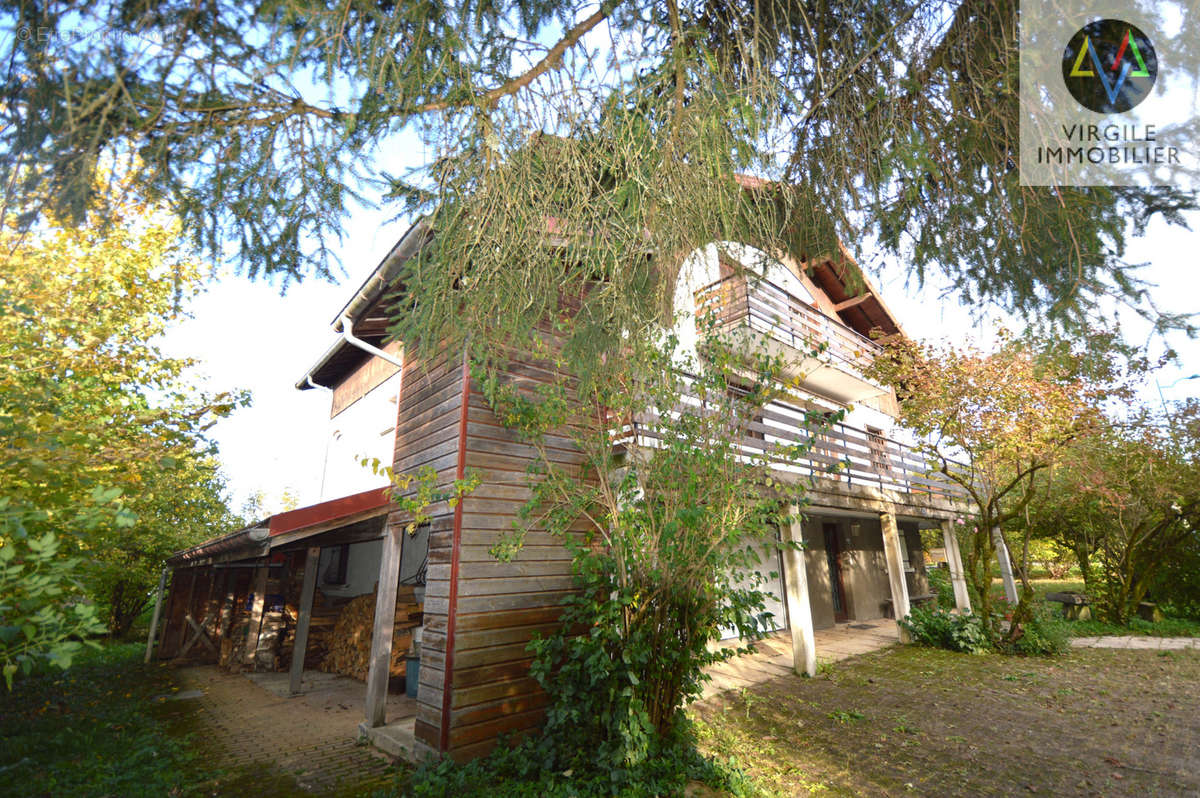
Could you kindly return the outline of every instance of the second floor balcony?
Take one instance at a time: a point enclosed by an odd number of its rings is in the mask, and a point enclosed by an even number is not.
[[[696,314],[699,319],[714,313],[718,329],[729,334],[737,345],[760,346],[764,339],[768,347],[785,356],[788,363],[785,373],[811,392],[840,402],[849,403],[888,393],[888,389],[865,376],[864,372],[882,351],[882,347],[849,327],[826,315],[780,286],[765,279],[750,280],[738,275],[724,278],[701,288],[695,294]]]
[[[755,411],[753,418],[744,420],[738,437],[731,441],[738,457],[768,464],[777,473],[810,478],[825,491],[841,493],[860,486],[923,497],[953,507],[964,507],[970,496],[960,481],[971,476],[968,464],[952,460],[942,463],[929,459],[921,449],[870,430],[839,423],[811,427],[807,409],[789,402],[776,400]],[[638,436],[643,446],[653,447],[666,438],[657,413],[649,412],[618,427],[613,434],[616,442]],[[715,412],[697,396],[689,393],[682,396],[678,411],[691,414]]]

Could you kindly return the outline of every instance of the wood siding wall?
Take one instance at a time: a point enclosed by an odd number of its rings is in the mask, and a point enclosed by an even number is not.
[[[512,563],[500,563],[488,552],[511,525],[529,494],[526,470],[537,453],[502,426],[478,391],[470,389],[464,418],[462,361],[447,360],[425,367],[406,359],[397,435],[396,470],[407,472],[428,463],[438,470],[440,482],[448,483],[456,475],[461,445],[465,469],[482,477],[479,486],[453,511],[436,513],[431,532],[416,733],[421,752],[440,752],[462,761],[491,751],[501,733],[523,733],[538,728],[548,699],[527,673],[531,660],[525,648],[534,632],[546,633],[557,628],[564,596],[572,589],[569,554],[558,539],[536,528],[528,534],[524,547]],[[511,373],[525,384],[548,380],[548,374],[531,365],[515,365]],[[583,457],[565,445],[552,453],[563,464],[578,464]],[[458,528],[457,585],[452,575],[456,524]],[[448,661],[453,675],[447,687],[446,672]],[[456,595],[453,617],[450,612],[450,595]],[[406,520],[397,513],[389,522],[402,523]]]
[[[406,356],[401,382],[403,386],[398,408],[394,469],[397,474],[413,473],[427,466],[436,470],[439,485],[449,485],[457,476],[463,392],[463,374],[461,363],[449,356],[432,361]],[[436,508],[430,531],[416,730],[416,739],[424,752],[442,751],[441,742],[451,575],[450,566],[453,551],[454,511],[444,507]],[[396,509],[387,517],[389,529],[409,523],[408,515]]]
[[[343,411],[400,370],[393,364],[379,357],[372,356],[333,388],[330,418],[336,417]],[[388,353],[400,358],[402,348],[399,342],[394,341],[381,348]]]

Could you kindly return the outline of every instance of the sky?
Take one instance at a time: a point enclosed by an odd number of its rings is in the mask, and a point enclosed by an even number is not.
[[[406,221],[388,221],[390,214],[363,210],[354,216],[340,249],[345,276],[336,283],[309,280],[290,286],[284,294],[277,283],[222,274],[191,307],[191,318],[170,330],[163,342],[164,352],[200,361],[194,377],[213,391],[248,389],[253,403],[218,423],[210,432],[219,447],[235,510],[257,493],[268,513],[283,510],[287,495],[303,506],[318,501],[329,412],[329,393],[318,390],[299,391],[293,386],[337,338],[330,326],[334,316],[408,227]],[[921,339],[972,340],[986,344],[1000,324],[1008,322],[1004,314],[964,306],[936,280],[919,289],[909,278],[902,264],[892,262],[871,278],[910,336]],[[1150,294],[1162,311],[1200,312],[1200,214],[1196,215],[1192,232],[1156,224],[1130,247],[1130,260],[1151,263],[1144,276],[1158,285]],[[1200,372],[1200,343],[1176,335],[1150,341],[1153,347],[1173,346],[1180,360],[1157,376],[1166,400],[1200,396],[1200,380],[1180,379]],[[1146,342],[1149,328],[1130,313],[1123,313],[1122,325],[1128,339]],[[1158,390],[1151,385],[1144,400],[1158,401]]]

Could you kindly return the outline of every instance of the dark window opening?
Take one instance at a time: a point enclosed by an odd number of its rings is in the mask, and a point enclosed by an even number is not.
[[[322,576],[322,582],[327,585],[347,585],[349,544],[342,544],[331,548],[331,556]]]

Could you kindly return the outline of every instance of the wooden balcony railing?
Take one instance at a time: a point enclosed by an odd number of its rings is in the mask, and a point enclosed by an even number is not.
[[[741,424],[742,434],[736,445],[747,459],[766,460],[773,469],[850,485],[864,485],[947,500],[962,500],[969,497],[962,485],[931,467],[922,453],[913,447],[875,433],[838,423],[815,431],[808,429],[805,409],[781,402],[773,402],[757,411],[753,420]],[[623,429],[623,434],[648,439],[648,445],[664,436],[658,431],[654,416],[648,413]],[[701,400],[687,395],[678,411],[694,413],[706,412]],[[951,460],[949,467],[957,476],[969,473],[966,465]],[[805,453],[797,457],[795,446],[812,444]]]
[[[825,355],[851,373],[861,374],[882,351],[882,347],[844,324],[827,316],[781,287],[769,281],[735,275],[721,279],[698,290],[695,295],[698,318],[714,312],[719,326],[726,328],[743,325],[803,351],[825,344]]]

